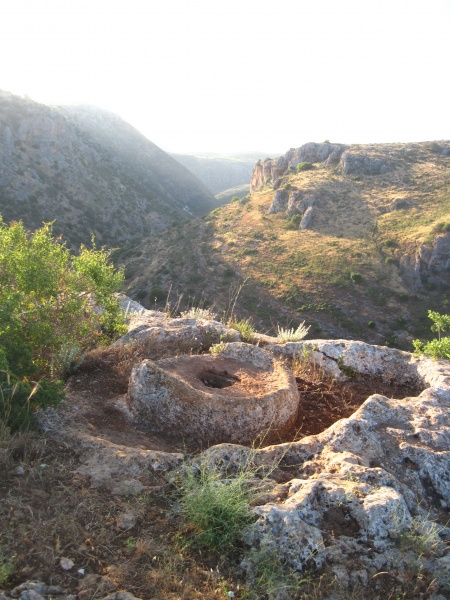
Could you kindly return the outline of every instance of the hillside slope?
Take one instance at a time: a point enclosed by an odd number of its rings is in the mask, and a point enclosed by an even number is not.
[[[246,281],[235,307],[240,315],[253,317],[258,328],[273,331],[276,323],[292,326],[304,319],[313,325],[310,333],[315,337],[326,336],[356,338],[378,343],[395,345],[411,349],[411,340],[428,332],[427,308],[448,313],[450,294],[450,142],[346,146],[326,144],[308,144],[299,149],[291,150],[283,157],[258,163],[253,174],[251,200],[232,203],[216,210],[202,220],[196,220],[138,249],[142,256],[128,259],[129,289],[150,305],[172,286],[172,295],[184,293],[184,301],[197,302],[201,299],[223,311],[230,303],[230,292],[239,282]]]
[[[56,220],[55,231],[64,235],[73,244],[88,243],[93,231],[100,243],[113,246],[163,230],[171,224],[206,213],[217,205],[213,195],[191,173],[120,118],[106,111],[90,107],[50,107],[0,91],[0,212],[6,220],[21,219],[28,228],[38,227],[42,222]]]

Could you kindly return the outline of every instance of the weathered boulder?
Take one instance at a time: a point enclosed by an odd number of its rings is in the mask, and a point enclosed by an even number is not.
[[[450,507],[450,425],[448,416],[450,405],[450,363],[415,357],[406,352],[355,342],[314,340],[305,342],[271,346],[274,352],[318,362],[322,368],[337,377],[371,376],[426,388],[420,395],[399,400],[374,394],[350,418],[341,420],[319,435],[307,437],[297,442],[262,449],[258,452],[260,461],[280,461],[291,467],[297,464],[297,479],[291,480],[287,499],[276,504],[267,504],[257,509],[258,522],[248,530],[248,541],[256,546],[269,547],[296,569],[303,569],[308,562],[321,566],[326,562],[350,578],[351,572],[359,569],[369,576],[384,569],[404,567],[408,560],[395,542],[419,523],[421,527],[433,527],[436,558],[426,563],[429,568],[448,557],[448,547],[444,542],[450,532],[432,523],[433,515]]]
[[[300,224],[299,228],[303,230],[309,228],[311,224],[311,221],[314,215],[315,211],[315,207],[311,206],[307,208],[300,223]]]
[[[276,191],[274,198],[270,207],[267,214],[274,214],[286,211],[289,195],[287,191],[283,189]]]
[[[326,162],[329,164],[337,163],[346,146],[339,144],[309,142],[303,145],[299,148],[291,152],[289,159],[289,166],[293,167],[302,162],[311,162],[309,163]]]
[[[219,322],[205,319],[185,318],[171,318],[158,311],[147,310],[142,312],[137,312],[131,321],[129,331],[114,343],[118,345],[126,344],[144,340],[151,341],[153,346],[178,346],[183,349],[190,348],[194,349],[209,348],[212,344],[217,343],[221,340],[234,341],[240,340],[240,334],[235,330],[229,328]]]
[[[386,160],[382,160],[374,157],[347,151],[341,156],[340,163],[343,171],[348,175],[352,174],[361,175],[376,175],[385,173],[389,170],[389,166]]]
[[[294,376],[286,366],[259,348],[246,344],[226,344],[226,349],[215,355],[184,356],[173,359],[166,359],[155,362],[147,360],[134,368],[131,374],[128,393],[128,404],[134,419],[154,431],[171,432],[203,442],[248,442],[262,434],[270,436],[291,426],[297,416],[298,406],[298,392]]]
[[[302,214],[309,208],[314,205],[317,201],[317,196],[311,195],[305,195],[302,191],[298,191],[290,194],[287,209],[288,215],[298,214]]]

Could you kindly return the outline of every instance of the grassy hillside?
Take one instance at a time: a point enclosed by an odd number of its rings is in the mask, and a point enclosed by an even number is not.
[[[387,172],[378,175],[346,174],[341,165],[315,164],[312,169],[298,172],[288,170],[278,185],[289,193],[298,190],[305,197],[316,197],[315,212],[308,229],[298,229],[302,216],[285,211],[269,215],[276,191],[269,185],[252,194],[249,201],[235,202],[217,209],[204,218],[173,229],[162,238],[157,238],[137,249],[138,256],[129,256],[127,263],[129,289],[148,305],[163,300],[168,289],[172,288],[172,297],[183,293],[183,302],[214,304],[219,311],[226,309],[231,295],[239,282],[246,281],[235,308],[243,316],[252,316],[258,328],[269,331],[277,324],[294,325],[304,319],[313,325],[309,337],[326,336],[357,338],[382,344],[386,343],[411,349],[411,339],[428,333],[427,308],[445,312],[450,300],[450,277],[445,270],[435,274],[432,266],[417,266],[418,256],[432,252],[437,239],[445,237],[450,228],[450,157],[438,153],[432,143],[400,145],[352,146],[351,150],[367,156],[380,155],[390,164]]]

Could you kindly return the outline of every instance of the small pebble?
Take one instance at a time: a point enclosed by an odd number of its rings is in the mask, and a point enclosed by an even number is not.
[[[60,565],[62,569],[67,570],[67,571],[72,569],[74,565],[74,563],[71,559],[64,557],[60,559]]]

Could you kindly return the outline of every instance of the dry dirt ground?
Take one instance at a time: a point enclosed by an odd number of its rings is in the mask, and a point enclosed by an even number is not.
[[[54,441],[38,433],[9,436],[5,433],[0,439],[0,588],[8,589],[29,579],[37,579],[69,589],[81,600],[104,597],[108,590],[124,589],[145,600],[156,599],[225,599],[231,590],[237,598],[265,598],[264,594],[252,595],[240,566],[239,548],[235,556],[203,555],[188,548],[184,542],[185,526],[171,509],[174,504],[175,486],[156,474],[143,491],[130,496],[116,495],[101,487],[92,488],[89,478],[77,472],[80,462],[76,454],[63,443]],[[125,445],[191,454],[201,449],[200,441],[184,440],[147,432],[132,425],[117,407],[126,392],[131,365],[139,356],[127,354],[127,350],[109,349],[90,353],[80,371],[69,382],[67,404],[77,405],[79,427],[88,428],[93,435]],[[336,420],[349,415],[372,393],[378,392],[397,397],[399,391],[372,381],[358,380],[338,385],[314,368],[304,366],[296,372],[302,403],[299,419],[287,438],[294,439],[322,431]],[[306,576],[289,598],[326,598],[334,584],[325,576]],[[403,595],[390,582],[383,599],[422,598],[416,580],[414,595]],[[353,590],[346,598],[380,598],[379,592],[372,594],[367,590]],[[61,569],[61,558],[70,558],[75,566],[69,572]],[[147,348],[144,355],[152,357],[151,349]],[[129,523],[125,515],[133,515]],[[403,390],[403,397],[411,391]]]

